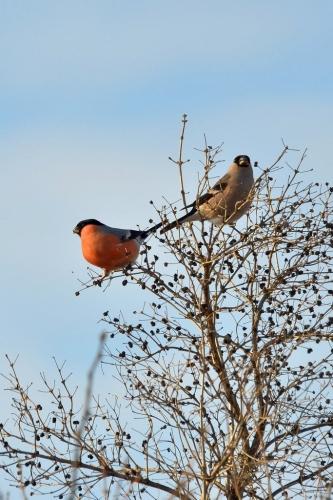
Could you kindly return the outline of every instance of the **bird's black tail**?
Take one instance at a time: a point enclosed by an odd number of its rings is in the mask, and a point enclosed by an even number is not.
[[[146,230],[141,232],[141,238],[144,239],[145,239],[150,235],[156,232],[163,224],[163,222],[161,222],[157,224]]]
[[[160,233],[163,234],[168,231],[180,225],[184,222],[189,221],[196,220],[196,218],[191,218],[197,213],[197,209],[193,206],[192,210],[185,215],[166,225],[161,229]]]
[[[189,214],[187,214],[166,225],[160,230],[160,233],[163,234],[168,231],[182,224],[188,218]]]
[[[142,231],[141,235],[142,239],[143,239],[147,238],[150,234],[155,233],[158,229],[162,227],[161,231],[160,229],[160,234],[163,234],[168,231],[180,225],[184,222],[192,220],[191,216],[195,214],[197,212],[196,208],[193,207],[193,209],[185,215],[168,224],[164,225],[164,222],[161,222],[144,231]]]

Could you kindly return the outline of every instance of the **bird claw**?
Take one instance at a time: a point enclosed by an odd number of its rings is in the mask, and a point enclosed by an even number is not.
[[[106,270],[104,270],[103,274],[97,279],[93,281],[93,285],[101,287],[103,282],[104,281],[111,275],[110,271]]]
[[[93,285],[101,287],[102,285],[102,283],[104,279],[104,277],[102,277],[98,279],[93,281]]]

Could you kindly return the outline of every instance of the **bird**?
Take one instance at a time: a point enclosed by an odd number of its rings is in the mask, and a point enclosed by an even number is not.
[[[192,203],[182,209],[191,209],[187,214],[164,226],[159,232],[162,234],[186,222],[200,221],[207,220],[218,226],[222,226],[226,224],[232,225],[243,215],[249,210],[252,200],[251,193],[254,183],[253,171],[249,156],[245,155],[238,155],[234,159],[227,171],[206,193],[200,196]]]
[[[102,280],[108,276],[114,271],[123,269],[135,262],[139,254],[141,245],[147,237],[162,225],[162,222],[144,231],[128,229],[123,229],[111,227],[95,219],[86,219],[81,221],[75,227],[72,232],[80,236],[83,256],[89,263],[103,269]]]

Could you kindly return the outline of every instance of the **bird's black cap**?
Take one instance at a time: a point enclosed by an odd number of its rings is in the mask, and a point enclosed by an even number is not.
[[[239,156],[235,157],[234,162],[235,163],[240,166],[248,166],[251,164],[250,157],[246,155],[237,155]]]
[[[103,225],[101,222],[95,219],[88,219],[80,221],[75,227],[74,226],[73,233],[80,235],[83,228],[88,225],[95,225],[99,226]]]

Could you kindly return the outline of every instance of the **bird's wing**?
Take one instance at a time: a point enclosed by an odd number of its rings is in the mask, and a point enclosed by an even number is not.
[[[146,231],[132,230],[127,230],[125,235],[122,238],[123,241],[131,240],[132,239],[141,238],[143,239],[148,235]]]
[[[230,175],[231,174],[227,173],[216,182],[208,191],[208,192],[200,196],[196,202],[197,206],[199,206],[205,203],[210,199],[216,194],[225,190],[228,185],[228,183],[230,179]]]
[[[183,210],[187,208],[194,208],[199,206],[206,202],[210,199],[217,193],[223,191],[227,187],[229,179],[230,179],[230,175],[231,174],[227,173],[219,179],[207,192],[200,196],[195,201],[188,205],[187,205],[181,209]]]
[[[103,230],[107,233],[113,234],[119,238],[119,240],[123,241],[127,241],[135,238],[141,235],[142,231],[127,229],[116,228],[105,225],[103,225]]]
[[[230,173],[227,173],[219,179],[213,186],[209,191],[223,191],[226,187],[227,186],[229,181],[230,181]]]

